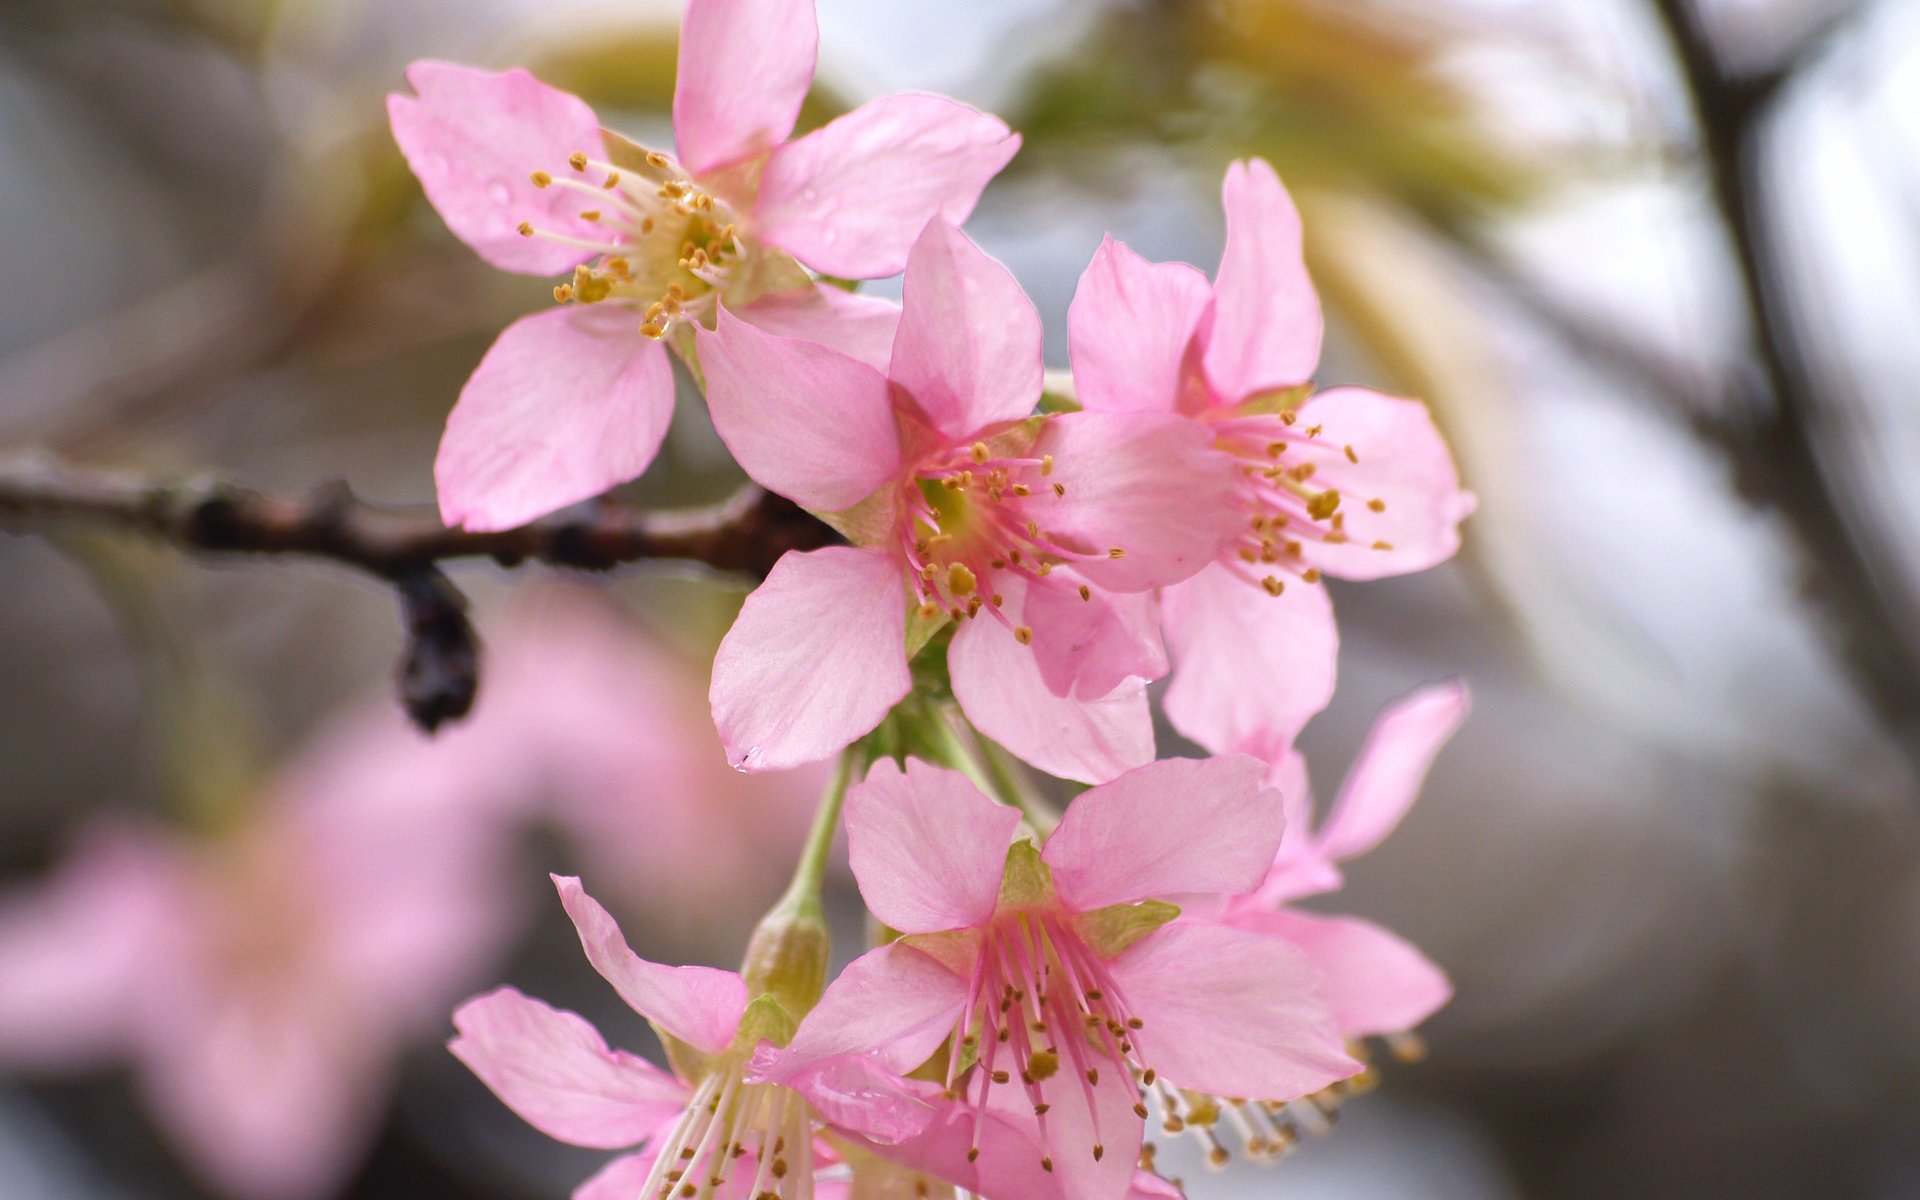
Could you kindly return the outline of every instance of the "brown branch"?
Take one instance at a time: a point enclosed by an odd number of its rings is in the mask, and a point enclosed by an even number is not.
[[[1730,235],[1759,367],[1757,378],[1733,381],[1731,415],[1715,425],[1716,439],[1728,451],[1742,493],[1782,514],[1818,578],[1812,594],[1830,618],[1842,653],[1864,695],[1914,762],[1920,758],[1920,643],[1910,633],[1920,602],[1914,583],[1900,568],[1901,555],[1864,498],[1853,494],[1848,481],[1859,474],[1835,432],[1849,416],[1813,364],[1791,301],[1794,286],[1766,186],[1768,115],[1792,75],[1842,24],[1839,16],[1809,36],[1804,46],[1780,64],[1759,72],[1739,73],[1722,62],[1694,0],[1654,0],[1692,96],[1714,199]]]
[[[644,513],[602,499],[581,515],[559,515],[497,533],[448,529],[431,511],[380,507],[361,501],[342,483],[324,486],[305,498],[270,495],[217,481],[156,482],[65,465],[45,458],[0,462],[0,529],[104,526],[135,532],[197,554],[313,558],[348,566],[396,587],[408,636],[398,684],[404,706],[427,731],[467,713],[478,686],[478,641],[466,619],[464,598],[438,567],[448,561],[485,558],[510,568],[527,562],[594,571],[645,560],[678,560],[763,578],[786,551],[814,549],[839,540],[830,528],[790,502],[750,486],[719,506],[678,512]]]

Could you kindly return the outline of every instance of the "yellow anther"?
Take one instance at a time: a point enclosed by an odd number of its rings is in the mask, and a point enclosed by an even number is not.
[[[534,229],[530,222],[522,221],[517,227],[517,232],[524,237],[531,237],[534,233]]]
[[[1066,493],[1066,489],[1064,484],[1056,481],[1052,485],[1052,489],[1056,497],[1064,497]]]
[[[1004,600],[1003,596],[997,593],[990,596],[989,601],[996,609],[1002,607]]]
[[[975,464],[982,464],[986,462],[989,456],[988,446],[982,441],[975,441],[970,448],[970,456]]]
[[[1041,472],[1043,476],[1050,475],[1053,469],[1054,460],[1052,455],[1046,455],[1042,457]]]
[[[1260,557],[1260,553],[1253,548],[1249,547],[1241,547],[1238,552],[1238,556],[1244,561],[1250,564],[1258,561]]]
[[[1031,495],[1031,489],[1027,485],[1021,484],[1017,484],[1013,486],[1013,492],[1016,497],[1027,497]]]
[[[1284,582],[1274,576],[1270,575],[1262,579],[1261,584],[1268,594],[1275,597],[1282,595],[1284,588]]]
[[[670,160],[663,154],[653,151],[646,153],[645,160],[648,165],[656,169],[664,169],[670,165]]]
[[[1367,506],[1370,511],[1377,513],[1384,512],[1387,506],[1385,501],[1378,498],[1368,500]]]
[[[1091,597],[1091,593],[1089,585],[1082,583],[1078,588],[1078,592],[1082,601],[1090,601]]]
[[[597,222],[601,220],[603,213],[599,210],[588,210],[580,212],[579,216],[581,220],[589,222]]]
[[[1033,638],[1033,632],[1030,627],[1023,625],[1015,627],[1014,634],[1017,642],[1022,645],[1030,645]]]
[[[616,172],[609,172],[602,184],[602,189],[611,190],[617,187],[620,181],[620,175]]]
[[[551,175],[545,171],[537,170],[530,174],[530,180],[536,188],[544,189],[550,186],[553,181]]]
[[[570,155],[568,161],[570,166],[576,171],[584,171],[588,163],[588,156],[583,152],[577,151]]]
[[[1377,540],[1370,545],[1372,549],[1378,551],[1391,551],[1393,548],[1392,544],[1383,540]]]
[[[973,572],[962,563],[951,563],[947,571],[947,586],[950,593],[963,597],[973,592],[977,582]]]
[[[553,287],[553,296],[556,302],[563,303],[570,301],[573,295],[572,285],[564,283]]]
[[[1302,577],[1303,581],[1309,584],[1314,584],[1320,582],[1321,578],[1321,571],[1317,568],[1310,568],[1302,573]]]
[[[1115,547],[1109,549],[1108,553],[1109,559],[1120,559],[1124,557],[1126,553],[1125,548]]]
[[[1306,431],[1307,436],[1311,438],[1317,437],[1324,431],[1324,425],[1317,424],[1309,427]]]
[[[1277,457],[1283,453],[1287,447],[1285,442],[1277,441],[1269,443],[1266,447],[1266,453],[1271,457]]]
[[[1341,497],[1337,489],[1329,489],[1319,493],[1308,501],[1307,508],[1310,516],[1317,520],[1325,520],[1334,514],[1339,505]]]
[[[921,605],[918,611],[919,616],[925,620],[932,620],[937,618],[941,611],[939,607],[929,601]]]
[[[1354,448],[1351,444],[1347,444],[1343,448],[1344,453],[1350,463],[1357,464],[1359,460],[1356,452]]]
[[[1281,414],[1282,423],[1288,426],[1294,425],[1298,419],[1297,413],[1293,411],[1289,410]]]

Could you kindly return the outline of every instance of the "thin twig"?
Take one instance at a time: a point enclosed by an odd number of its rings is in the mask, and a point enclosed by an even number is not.
[[[479,643],[465,615],[466,600],[439,568],[451,560],[486,558],[508,567],[530,562],[595,571],[644,560],[698,562],[714,569],[764,577],[783,553],[825,546],[838,540],[832,530],[790,502],[750,486],[717,507],[653,514],[602,501],[582,515],[555,516],[501,532],[474,532],[446,528],[431,511],[387,508],[362,502],[343,484],[327,485],[306,498],[269,495],[220,481],[156,482],[34,458],[0,463],[0,529],[39,531],[77,525],[122,528],[197,554],[315,558],[350,567],[396,587],[407,636],[397,681],[402,704],[427,731],[468,712],[477,690]]]
[[[266,494],[220,481],[156,482],[38,459],[0,463],[0,526],[78,522],[124,528],[197,553],[310,557],[330,560],[389,581],[449,560],[488,558],[508,567],[531,561],[575,569],[599,570],[643,560],[669,559],[696,562],[721,570],[763,577],[786,549],[813,549],[836,540],[829,528],[786,500],[749,486],[721,505],[687,511],[645,512],[603,501],[582,515],[555,516],[501,532],[476,532],[446,528],[430,510],[379,507],[357,499],[344,484],[327,485],[302,498]]]
[[[1901,557],[1864,498],[1852,494],[1847,482],[1859,473],[1834,434],[1848,417],[1814,367],[1793,309],[1790,273],[1766,187],[1768,114],[1792,76],[1843,22],[1837,18],[1817,31],[1800,51],[1762,72],[1739,73],[1722,62],[1694,0],[1654,0],[1675,50],[1699,120],[1705,162],[1716,202],[1731,238],[1759,365],[1759,378],[1733,381],[1732,418],[1716,426],[1719,441],[1728,449],[1742,493],[1777,510],[1791,527],[1818,579],[1811,592],[1832,620],[1844,656],[1866,697],[1913,761],[1920,762],[1920,647],[1909,632],[1920,598],[1900,567]]]

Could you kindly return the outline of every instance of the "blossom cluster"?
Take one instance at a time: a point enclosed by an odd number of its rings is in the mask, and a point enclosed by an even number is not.
[[[1211,1160],[1278,1157],[1366,1067],[1363,1038],[1403,1035],[1449,998],[1446,977],[1412,946],[1375,924],[1294,907],[1341,884],[1338,865],[1391,831],[1467,707],[1456,683],[1420,691],[1384,716],[1333,806],[1317,821],[1294,736],[1332,697],[1338,636],[1324,581],[1424,570],[1454,554],[1472,502],[1424,405],[1353,386],[1314,391],[1323,327],[1294,203],[1267,162],[1236,161],[1224,177],[1225,248],[1217,272],[1149,261],[1109,238],[1091,257],[1068,314],[1072,386],[1048,382],[1039,315],[1014,278],[959,228],[1020,141],[999,119],[936,95],[889,95],[794,138],[818,49],[813,0],[690,0],[681,32],[671,153],[604,131],[587,104],[528,75],[422,61],[389,105],[395,139],[448,228],[493,266],[557,281],[553,307],[510,325],[478,366],[449,418],[435,470],[444,518],[476,531],[514,526],[638,476],[657,453],[674,408],[674,357],[702,390],[715,430],[747,476],[830,524],[846,544],[786,555],[748,598],[714,659],[709,702],[728,761],[747,772],[838,762],[790,889],[754,935],[740,972],[644,961],[575,877],[554,880],[590,963],[660,1034],[671,1071],[609,1046],[585,1020],[503,987],[459,1008],[452,1050],[514,1110],[552,1137],[626,1151],[575,1193],[578,1200],[948,1194],[1105,1200],[1180,1193],[1157,1172],[1148,1127],[1199,1138]],[[828,983],[821,868],[841,824],[876,942]],[[1149,685],[1165,677],[1164,717],[1209,757],[1158,759]],[[852,282],[902,274],[899,304],[857,294]],[[1034,772],[1087,787],[1057,812]]]

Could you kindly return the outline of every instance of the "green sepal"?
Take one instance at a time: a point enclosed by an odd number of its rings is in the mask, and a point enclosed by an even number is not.
[[[783,1047],[790,1043],[797,1028],[797,1022],[780,1001],[771,994],[763,993],[752,1000],[744,1010],[733,1044],[734,1048],[750,1050],[764,1040]]]
[[[964,976],[971,973],[980,952],[979,934],[974,930],[967,929],[929,933],[900,935],[896,940],[899,945],[911,948],[932,958],[956,974]]]
[[[1001,908],[1017,908],[1032,907],[1050,903],[1055,896],[1050,869],[1041,858],[1039,849],[1030,839],[1022,837],[1014,841],[1007,852],[999,900]]]
[[[1179,916],[1181,911],[1177,905],[1152,899],[1135,903],[1117,904],[1080,914],[1076,921],[1077,930],[1089,947],[1104,958],[1113,957]]]
[[[662,1026],[650,1020],[649,1024],[661,1042],[670,1067],[675,1075],[685,1081],[696,1083],[706,1077],[713,1069],[715,1058],[668,1033]]]
[[[1240,412],[1247,415],[1264,414],[1277,414],[1296,408],[1312,395],[1315,386],[1309,382],[1291,387],[1276,389],[1256,394],[1238,406]]]

